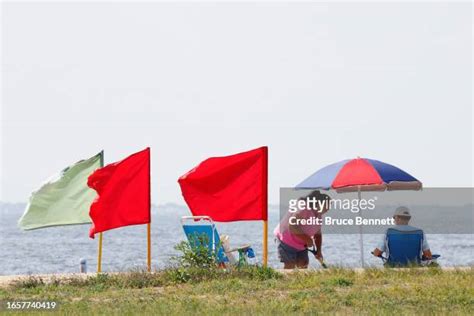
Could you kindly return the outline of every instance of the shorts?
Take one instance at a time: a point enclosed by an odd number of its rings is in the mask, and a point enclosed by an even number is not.
[[[306,250],[298,250],[292,247],[287,245],[280,241],[276,241],[279,243],[278,246],[278,256],[281,262],[289,264],[294,264],[298,266],[307,266],[309,263],[308,251]]]

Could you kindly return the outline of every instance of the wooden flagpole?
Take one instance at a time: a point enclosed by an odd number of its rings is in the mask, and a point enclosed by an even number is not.
[[[97,269],[97,273],[101,273],[102,249],[103,233],[101,232],[99,233],[98,248],[98,254]]]
[[[268,148],[264,146],[263,170],[264,174],[263,175],[263,195],[264,193],[263,202],[263,210],[262,210],[265,215],[263,223],[263,266],[266,267],[268,260]]]
[[[267,239],[268,233],[268,221],[266,220],[264,221],[263,222],[263,266],[265,267],[267,266],[268,256],[268,237]]]
[[[148,272],[151,272],[151,149],[150,147],[149,160],[149,196],[150,216],[150,220],[148,224],[147,225],[147,268]]]
[[[150,272],[151,272],[151,223],[148,223],[147,226],[147,271]]]
[[[102,255],[102,249],[103,237],[103,233],[101,232],[99,233],[98,248],[98,252],[97,269],[97,273],[101,273]],[[100,159],[100,167],[103,168],[104,166],[104,152],[102,149]]]

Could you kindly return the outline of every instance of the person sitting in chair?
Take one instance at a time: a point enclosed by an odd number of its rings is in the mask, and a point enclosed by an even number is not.
[[[402,206],[396,209],[393,216],[396,226],[393,228],[399,231],[405,232],[412,231],[422,231],[421,229],[408,225],[411,218],[410,210],[406,207]],[[388,230],[384,236],[383,240],[380,243],[374,250],[372,254],[377,257],[381,257],[384,252],[387,252],[386,246],[387,234]],[[423,233],[422,251],[424,260],[432,260],[432,254],[429,247],[425,234]]]

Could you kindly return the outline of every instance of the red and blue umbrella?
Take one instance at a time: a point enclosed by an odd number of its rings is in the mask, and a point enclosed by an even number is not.
[[[363,191],[407,190],[420,190],[422,187],[422,183],[406,172],[392,165],[376,160],[365,158],[355,158],[341,161],[327,166],[317,171],[295,187],[298,189],[318,189],[327,190],[334,189],[340,192]]]
[[[365,158],[355,158],[341,161],[327,166],[317,171],[295,187],[298,189],[316,189],[329,190],[333,189],[339,192],[358,192],[358,198],[361,199],[361,191],[409,190],[420,190],[422,187],[422,183],[406,172],[392,165],[376,160]],[[363,243],[362,226],[359,226],[360,236],[361,262],[364,267],[364,252]]]

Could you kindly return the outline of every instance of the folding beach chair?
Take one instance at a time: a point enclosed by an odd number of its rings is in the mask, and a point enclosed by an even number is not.
[[[238,253],[239,258],[236,264],[239,265],[247,264],[247,258],[252,257],[253,251],[250,245],[246,245],[225,251],[214,223],[209,216],[183,216],[181,219],[181,223],[191,247],[207,246],[210,254],[216,254],[218,264],[224,266],[230,262],[229,257],[233,258],[232,252]]]
[[[383,260],[385,265],[392,267],[404,267],[414,265],[422,265],[423,262],[428,260],[422,256],[422,248],[424,235],[422,230],[416,229],[418,230],[406,231],[398,230],[394,228],[389,228],[387,231],[386,241],[387,257],[381,257]],[[432,261],[437,259],[441,255],[432,255]]]

